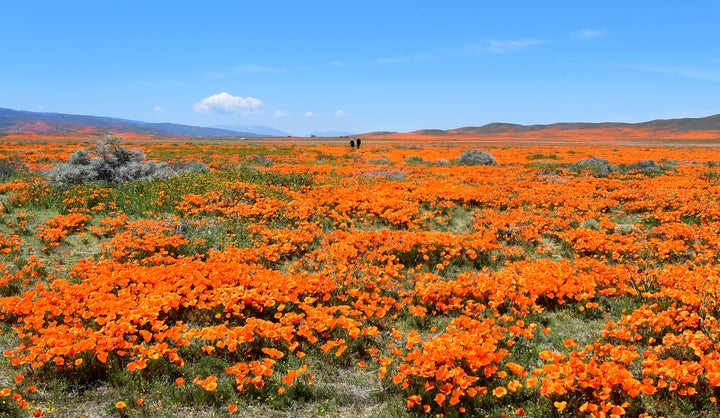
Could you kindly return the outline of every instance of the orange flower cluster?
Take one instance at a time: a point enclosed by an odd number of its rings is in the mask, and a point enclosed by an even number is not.
[[[66,192],[53,191],[39,177],[0,184],[0,194],[8,203],[0,233],[0,288],[28,279],[20,292],[2,292],[0,314],[15,329],[19,342],[5,353],[13,365],[32,374],[47,367],[66,374],[81,369],[120,367],[140,374],[156,361],[174,366],[177,385],[203,392],[233,387],[239,396],[248,391],[283,392],[294,385],[311,383],[315,376],[305,356],[315,356],[342,367],[372,367],[383,382],[403,392],[405,405],[411,411],[442,414],[470,413],[536,396],[561,413],[596,416],[646,416],[657,412],[645,399],[713,404],[720,388],[719,292],[720,171],[716,178],[710,161],[720,155],[714,147],[700,157],[682,148],[523,146],[491,149],[500,166],[470,167],[447,162],[470,146],[423,146],[369,145],[352,153],[344,146],[307,144],[299,154],[291,146],[273,156],[273,165],[203,175],[194,187],[158,179],[136,203],[109,187],[81,186]],[[59,214],[40,223],[35,236],[49,247],[43,254],[52,256],[68,234],[88,230],[101,242],[96,258],[83,258],[57,277],[43,272],[43,260],[29,257],[24,265],[13,265],[15,255],[26,250],[19,221],[30,218],[15,209],[30,210],[55,192]],[[212,159],[217,168],[252,163],[254,159],[227,145],[183,147],[147,144],[148,154],[193,152],[195,159]],[[604,174],[572,165],[587,155],[603,156],[619,166],[647,159],[648,153],[679,162],[652,173],[632,168]],[[559,313],[604,324],[580,346],[570,338],[559,344],[546,321]],[[198,375],[187,365],[207,355],[225,363],[222,369]],[[117,209],[152,202],[130,214]]]
[[[0,399],[5,398],[9,398],[16,403],[19,409],[27,409],[30,405],[27,400],[24,399],[21,393],[15,391],[11,388],[7,387],[0,389]]]
[[[41,276],[40,272],[43,270],[43,261],[39,259],[36,255],[30,255],[27,260],[27,261],[22,267],[14,266],[11,264],[0,264],[0,285],[0,289],[13,281],[28,284],[32,281],[33,282]],[[16,267],[13,269],[9,267]],[[11,271],[15,270],[14,273]]]
[[[19,251],[22,245],[22,239],[16,234],[0,234],[0,254],[6,254],[15,253]]]
[[[102,227],[92,230],[100,235],[116,231],[110,240],[102,245],[105,252],[110,254],[112,258],[120,261],[133,260],[143,260],[150,263],[160,262],[169,257],[172,261],[172,256],[177,248],[189,242],[176,232],[177,222],[162,220],[148,220],[126,221],[127,217],[121,215],[115,218],[105,218],[100,221]]]
[[[96,212],[111,211],[116,209],[116,202],[108,199],[113,191],[111,188],[99,187],[92,187],[84,188],[80,187],[63,192],[63,201],[64,209],[68,212]]]
[[[68,236],[72,232],[78,232],[84,229],[87,222],[91,219],[91,215],[79,213],[71,213],[66,215],[58,215],[42,223],[38,228],[37,238],[41,240],[49,246],[59,246],[62,240]]]
[[[17,207],[25,207],[35,204],[52,193],[52,191],[45,180],[40,177],[23,180],[17,180],[6,183],[0,184],[0,194],[6,193],[10,193],[8,204]]]
[[[597,410],[614,398],[614,408],[633,401],[640,395],[653,395],[665,397],[674,395],[707,399],[716,403],[716,388],[720,387],[718,352],[719,347],[717,305],[718,268],[713,265],[700,266],[673,265],[657,269],[650,269],[641,283],[636,286],[644,299],[648,301],[616,321],[607,322],[601,337],[609,343],[592,345],[567,357],[557,353],[544,353],[552,365],[544,366],[543,394],[563,394],[593,389],[588,411]]]

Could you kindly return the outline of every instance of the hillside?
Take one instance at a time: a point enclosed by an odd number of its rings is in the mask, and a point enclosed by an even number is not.
[[[84,115],[22,111],[0,108],[0,133],[18,133],[23,132],[46,133],[75,132],[84,134],[113,132],[118,133],[130,133],[142,135],[165,136],[213,137],[232,137],[239,136],[252,137],[267,136],[248,132],[242,132],[226,129],[202,127],[169,123],[152,123],[115,118]]]
[[[360,135],[367,138],[426,140],[523,140],[531,141],[542,140],[583,140],[587,141],[614,140],[720,140],[720,114],[699,118],[660,119],[637,123],[607,122],[594,123],[582,122],[568,122],[526,125],[507,123],[492,123],[481,126],[470,126],[447,130],[427,129],[404,133],[392,132],[370,132]],[[287,137],[284,132],[267,127],[244,126],[203,127],[169,123],[153,123],[109,117],[23,111],[0,108],[0,134],[88,134],[92,135],[110,133],[165,137],[172,136],[199,137]],[[314,132],[314,136],[345,136],[345,132]]]
[[[654,143],[683,141],[720,142],[720,114],[699,118],[660,119],[637,123],[607,122],[594,123],[584,122],[570,122],[526,125],[509,123],[492,123],[481,126],[470,126],[447,130],[435,129],[424,129],[406,133],[388,132],[373,132],[362,135],[365,139],[375,138],[379,140],[430,141],[479,141],[580,142],[643,142]]]
[[[679,132],[694,131],[720,130],[720,114],[701,118],[660,119],[638,123],[603,122],[597,123],[586,123],[582,122],[526,125],[506,123],[493,123],[477,127],[464,127],[445,131],[431,130],[416,131],[417,134],[439,135],[440,133],[458,135],[481,135],[507,133],[521,133],[536,132],[548,130],[560,131],[608,129],[612,130],[625,129],[662,130],[674,130]]]

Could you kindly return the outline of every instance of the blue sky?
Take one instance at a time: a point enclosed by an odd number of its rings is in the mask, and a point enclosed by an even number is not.
[[[0,106],[21,110],[100,115],[155,122],[167,122],[206,126],[231,125],[266,125],[298,136],[317,131],[339,130],[357,133],[380,130],[405,132],[425,128],[446,129],[497,122],[530,124],[566,121],[642,121],[659,118],[698,117],[720,113],[720,1],[614,1],[422,1],[258,1],[145,1],[125,0],[60,1],[15,0],[4,2],[0,16]]]

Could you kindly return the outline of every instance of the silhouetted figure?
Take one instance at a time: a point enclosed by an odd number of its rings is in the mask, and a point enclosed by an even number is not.
[[[351,148],[354,148],[355,146],[355,142],[354,140],[350,140],[350,144]]]
[[[357,148],[359,149],[361,145],[361,139],[359,138],[356,139]]]

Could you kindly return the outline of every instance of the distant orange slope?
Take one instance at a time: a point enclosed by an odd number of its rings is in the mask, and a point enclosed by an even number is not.
[[[559,123],[548,125],[523,125],[503,123],[494,123],[478,127],[466,127],[448,130],[427,129],[406,133],[374,132],[363,135],[361,137],[388,140],[437,141],[560,141],[598,142],[677,141],[720,141],[720,114],[703,118],[690,118],[657,120],[640,123]]]

